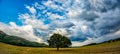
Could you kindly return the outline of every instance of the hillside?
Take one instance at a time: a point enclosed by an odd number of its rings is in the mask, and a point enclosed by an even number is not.
[[[43,47],[48,46],[43,43],[32,42],[22,38],[16,36],[12,36],[8,35],[5,33],[1,31],[0,32],[0,42],[1,42],[13,45],[22,46],[37,47]]]
[[[86,46],[96,45],[100,44],[109,43],[113,42],[120,41],[120,38],[116,38],[118,39],[111,39],[111,40],[99,43],[92,43],[84,46]]]
[[[120,52],[120,41],[117,41],[113,42],[108,42],[96,45],[86,46],[75,48],[60,48],[60,51],[56,51],[56,48],[41,48],[27,47],[16,46],[3,43],[0,42],[0,54],[119,54]]]

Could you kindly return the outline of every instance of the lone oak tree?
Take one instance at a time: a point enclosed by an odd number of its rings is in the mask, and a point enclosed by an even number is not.
[[[62,34],[56,34],[56,33],[52,35],[48,41],[50,47],[56,47],[58,52],[59,48],[70,47],[72,43],[71,42],[67,37],[60,35]]]

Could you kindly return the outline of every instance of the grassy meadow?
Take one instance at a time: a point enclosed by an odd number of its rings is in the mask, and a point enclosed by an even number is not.
[[[28,47],[15,46],[3,43],[0,42],[0,54],[120,54],[120,41],[115,41],[117,42],[106,43],[97,45],[87,46],[80,47],[74,48],[60,48],[60,51],[57,51],[56,48],[42,48]]]

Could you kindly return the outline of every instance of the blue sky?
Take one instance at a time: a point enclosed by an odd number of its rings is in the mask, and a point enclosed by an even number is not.
[[[21,23],[18,19],[18,15],[19,13],[23,13],[27,10],[25,10],[25,5],[29,5],[35,2],[38,2],[37,0],[10,0],[12,1],[8,0],[0,0],[0,21],[4,22],[5,23],[9,23],[11,21],[15,22],[19,25],[21,25]],[[40,2],[42,1],[39,1],[39,3]],[[5,17],[5,15],[6,15],[6,16]]]
[[[31,41],[34,41],[42,43],[46,43],[46,40],[54,33],[59,33],[68,37],[72,42],[73,43],[72,46],[81,46],[86,45],[92,43],[98,43],[110,40],[111,39],[113,39],[120,38],[120,1],[118,0],[10,0],[12,1],[6,0],[0,0],[0,30],[1,30],[10,35],[13,35],[21,37]]]

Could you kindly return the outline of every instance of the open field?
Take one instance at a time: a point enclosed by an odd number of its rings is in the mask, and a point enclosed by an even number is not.
[[[120,54],[120,41],[115,41],[117,42],[107,43],[97,45],[87,46],[76,48],[60,48],[60,51],[56,51],[56,48],[39,48],[27,47],[15,46],[3,43],[0,42],[0,54]]]

